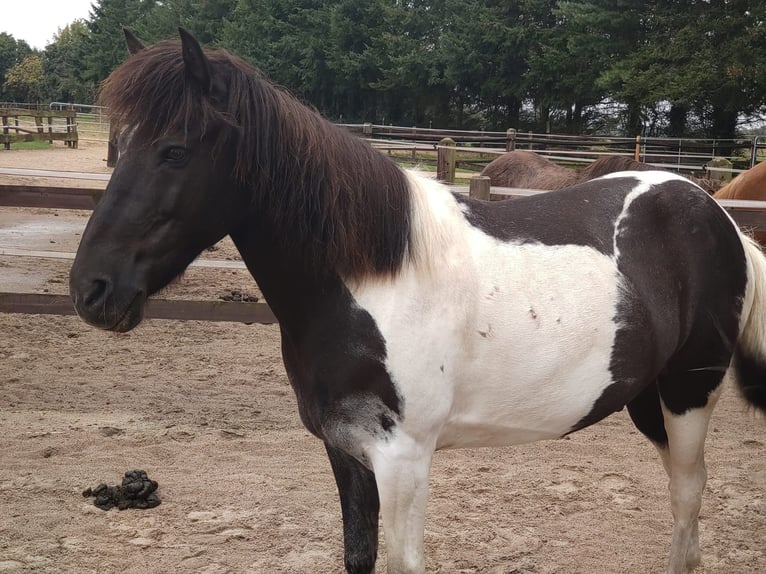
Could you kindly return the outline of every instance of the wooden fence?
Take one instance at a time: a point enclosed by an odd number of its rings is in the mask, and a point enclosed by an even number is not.
[[[587,136],[559,134],[540,134],[509,129],[504,132],[430,129],[412,127],[384,126],[372,124],[340,124],[349,131],[367,139],[374,147],[392,153],[408,151],[412,159],[422,164],[439,164],[435,152],[449,146],[455,147],[458,152],[455,167],[472,171],[479,171],[498,154],[517,149],[533,151],[563,165],[582,166],[605,155],[623,155],[662,168],[700,177],[709,177],[718,171],[708,166],[713,158],[722,158],[731,163],[731,173],[738,173],[751,167],[763,158],[766,145],[764,138],[752,137],[727,140],[708,139],[600,136]],[[451,140],[451,144],[444,144],[445,138]]]
[[[186,300],[167,300],[151,298],[146,302],[145,317],[155,319],[188,320],[269,324],[276,323],[276,319],[266,303]],[[18,293],[0,292],[0,313],[47,314],[71,316],[76,314],[69,295]]]
[[[67,147],[77,148],[79,139],[77,128],[77,113],[73,110],[63,110],[57,111],[45,109],[0,108],[0,121],[2,125],[2,132],[0,136],[0,142],[6,150],[11,149],[11,144],[24,142],[45,141],[51,143],[55,141],[64,141]]]

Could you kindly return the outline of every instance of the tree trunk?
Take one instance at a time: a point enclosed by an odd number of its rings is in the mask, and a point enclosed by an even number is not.
[[[627,108],[625,118],[625,127],[626,135],[630,136],[637,135],[641,135],[643,127],[641,116],[641,107],[636,101],[629,101],[627,104]]]
[[[672,104],[667,116],[668,120],[668,125],[666,131],[667,136],[672,137],[682,137],[685,135],[688,110],[683,104]]]

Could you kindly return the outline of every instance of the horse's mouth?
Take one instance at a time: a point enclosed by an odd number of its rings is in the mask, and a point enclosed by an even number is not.
[[[144,293],[139,291],[134,297],[127,307],[122,315],[113,326],[105,328],[108,330],[122,333],[130,331],[138,325],[142,321],[144,314],[144,310],[146,299]]]

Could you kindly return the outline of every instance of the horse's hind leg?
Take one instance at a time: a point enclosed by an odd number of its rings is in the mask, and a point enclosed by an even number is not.
[[[379,501],[375,475],[356,460],[342,451],[325,444],[336,481],[341,503],[344,533],[344,563],[348,574],[369,574],[373,572],[377,556],[378,540]]]
[[[700,560],[698,517],[702,501],[702,496],[707,478],[707,473],[704,458],[704,446],[711,414],[720,394],[720,386],[708,394],[706,405],[680,412],[667,406],[666,401],[661,402],[665,428],[668,436],[668,450],[666,455],[662,452],[670,480],[669,486],[674,525],[668,567],[668,574],[681,574],[689,571],[699,564]]]
[[[709,394],[705,406],[698,407],[679,414],[674,414],[661,401],[657,385],[653,384],[645,389],[641,394],[628,404],[628,411],[637,428],[652,442],[657,449],[670,481],[671,506],[675,521],[668,568],[668,574],[686,573],[696,567],[700,561],[698,516],[707,475],[704,460],[704,445],[709,419],[720,392],[720,387]]]

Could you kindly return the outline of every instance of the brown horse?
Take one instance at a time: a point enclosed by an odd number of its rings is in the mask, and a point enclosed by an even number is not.
[[[713,196],[717,199],[764,200],[766,200],[766,162],[762,162],[736,176],[732,181],[719,189]]]
[[[522,150],[515,150],[501,155],[487,165],[481,173],[482,176],[488,176],[492,186],[552,190],[559,189],[611,173],[622,171],[646,171],[659,169],[649,164],[636,161],[629,157],[617,155],[604,156],[585,167],[577,169],[563,167],[536,153]],[[694,178],[688,178],[710,193],[715,191],[722,185],[714,180]]]
[[[714,193],[713,197],[717,199],[760,200],[766,200],[766,162],[762,162],[736,176],[731,182],[724,186]],[[766,246],[766,232],[761,231],[757,231],[752,234],[754,239],[762,246]]]

